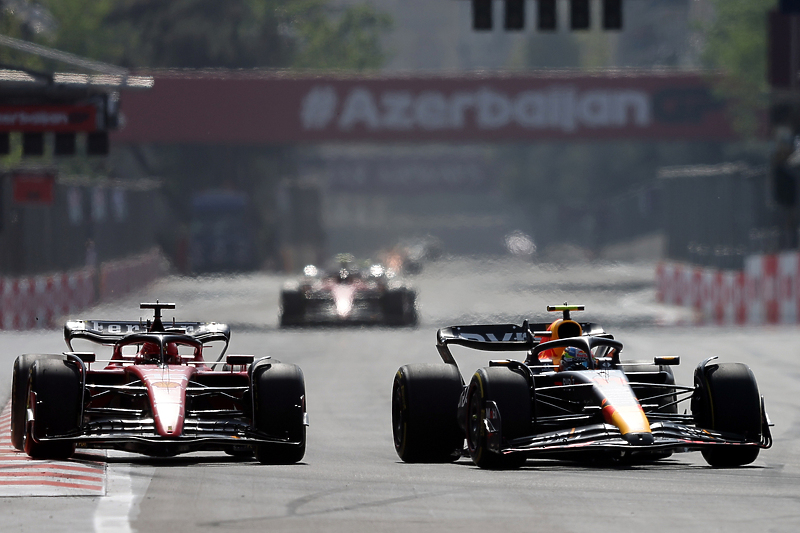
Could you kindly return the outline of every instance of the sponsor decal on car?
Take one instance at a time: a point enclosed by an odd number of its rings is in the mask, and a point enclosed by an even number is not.
[[[152,381],[151,386],[159,388],[177,388],[181,387],[179,382],[161,381],[156,381],[158,382],[153,382]]]

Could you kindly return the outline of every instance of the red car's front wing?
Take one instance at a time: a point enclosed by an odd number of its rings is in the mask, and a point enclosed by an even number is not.
[[[165,438],[154,432],[120,430],[120,431],[97,432],[39,438],[40,442],[49,442],[62,441],[75,442],[78,448],[115,449],[154,456],[169,456],[196,451],[220,451],[233,450],[260,444],[274,444],[292,446],[300,446],[301,442],[267,435],[251,429],[247,429],[234,432],[218,433],[207,432],[191,434],[184,434],[178,437]]]

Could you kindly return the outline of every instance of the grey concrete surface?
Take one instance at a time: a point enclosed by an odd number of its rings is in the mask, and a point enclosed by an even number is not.
[[[800,525],[800,329],[796,327],[745,328],[683,327],[692,317],[654,302],[653,265],[596,264],[568,267],[539,267],[517,261],[458,260],[432,264],[416,280],[423,323],[416,329],[362,328],[277,330],[277,297],[283,278],[261,275],[222,279],[167,279],[130,299],[87,312],[83,317],[139,317],[138,302],[149,299],[176,300],[178,319],[210,319],[234,323],[231,352],[265,354],[300,365],[305,373],[310,421],[307,456],[299,465],[267,466],[233,460],[222,454],[194,454],[159,460],[128,454],[113,454],[108,472],[131,475],[130,502],[128,531],[477,531],[481,530],[570,532],[599,531],[798,531]],[[756,375],[774,426],[775,447],[762,453],[753,465],[736,469],[709,469],[699,453],[675,455],[655,465],[599,468],[547,460],[530,461],[517,472],[480,471],[465,459],[449,465],[416,465],[400,463],[391,443],[390,394],[393,374],[401,364],[438,361],[434,345],[436,328],[460,322],[547,318],[544,305],[566,301],[587,304],[583,318],[599,322],[626,344],[628,357],[645,359],[662,354],[680,354],[684,362],[675,370],[679,382],[689,385],[694,365],[709,355],[750,364]],[[100,531],[95,520],[101,498],[0,499],[5,531]],[[7,399],[12,359],[21,352],[61,350],[59,331],[36,334],[0,333],[0,395]],[[488,354],[460,350],[454,353],[467,377],[488,359]]]

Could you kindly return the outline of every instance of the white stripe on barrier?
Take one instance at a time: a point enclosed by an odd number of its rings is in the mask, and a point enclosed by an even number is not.
[[[101,264],[100,273],[90,268],[49,276],[38,276],[27,278],[0,278],[0,329],[27,329],[56,327],[55,320],[60,316],[77,312],[91,305],[97,298],[108,299],[121,296],[158,278],[163,274],[165,262],[160,252],[156,249],[133,258]],[[99,276],[100,294],[96,294],[95,276]]]
[[[656,270],[656,282],[659,301],[665,304],[695,308],[703,322],[722,324],[800,324],[800,252],[785,252],[779,255],[761,255],[746,257],[744,271],[724,271],[697,267],[675,263],[661,263]]]
[[[777,287],[780,317],[780,322],[786,324],[793,324],[798,322],[798,294],[797,290],[798,258],[798,253],[790,252],[792,253],[783,253],[778,256],[777,275]]]

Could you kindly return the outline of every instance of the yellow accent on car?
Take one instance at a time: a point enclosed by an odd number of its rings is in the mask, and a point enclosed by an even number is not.
[[[651,433],[651,430],[648,419],[639,406],[623,406],[615,409],[611,417],[611,423],[617,427],[622,435],[630,433]]]
[[[585,310],[585,305],[568,305],[547,305],[547,312],[568,311],[581,311]]]

